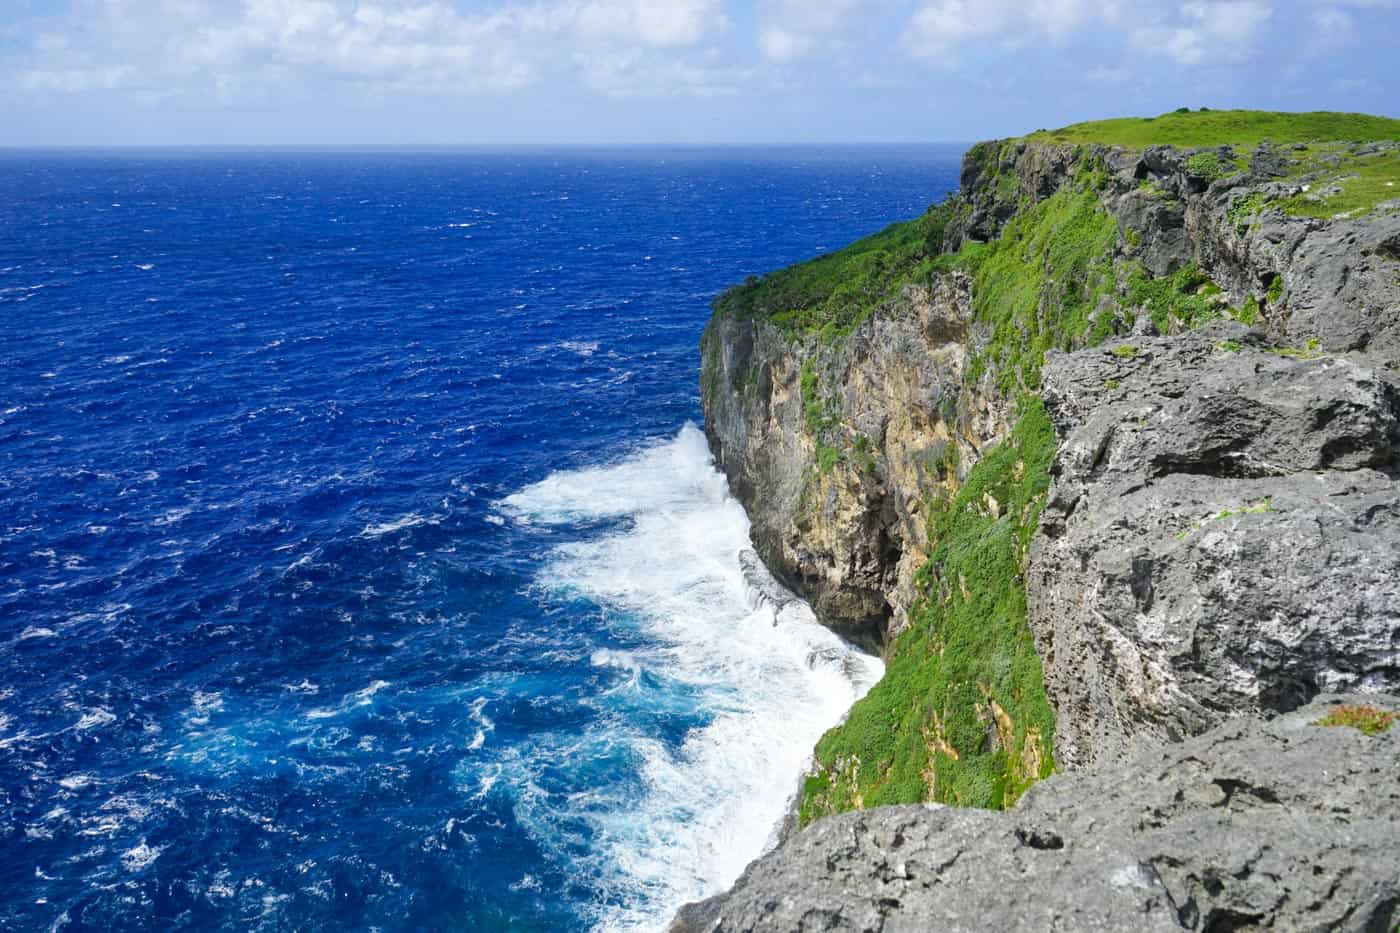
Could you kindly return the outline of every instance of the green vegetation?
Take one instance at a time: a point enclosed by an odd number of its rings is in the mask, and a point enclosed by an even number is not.
[[[1251,514],[1265,514],[1274,512],[1271,496],[1257,502],[1231,509],[1225,509],[1215,515],[1215,520],[1223,520],[1228,518]]]
[[[1193,154],[1185,160],[1185,167],[1191,175],[1208,180],[1213,180],[1222,176],[1226,173],[1218,154],[1212,150]]]
[[[1140,264],[1132,264],[1127,275],[1128,300],[1133,305],[1146,307],[1158,329],[1164,333],[1171,332],[1177,324],[1194,329],[1219,316],[1221,289],[1193,263],[1168,276],[1153,279]]]
[[[1378,708],[1364,705],[1337,705],[1323,718],[1316,721],[1314,725],[1328,727],[1349,727],[1357,729],[1367,736],[1375,736],[1388,730],[1396,721],[1400,720],[1400,713],[1382,710]]]
[[[1231,314],[1237,321],[1251,327],[1257,322],[1260,315],[1260,308],[1257,300],[1253,295],[1249,295],[1241,309],[1232,309]]]
[[[1039,400],[1024,399],[1021,415],[1009,439],[979,460],[952,501],[941,501],[931,516],[931,539],[937,542],[931,558],[915,577],[920,596],[911,612],[911,627],[899,638],[883,679],[853,708],[846,723],[826,734],[815,751],[819,769],[805,783],[799,817],[803,825],[825,814],[853,808],[930,800],[968,806],[999,807],[1011,805],[1031,783],[1051,773],[1054,719],[1043,689],[1041,667],[1027,623],[1023,569],[1048,487],[1056,435]]]
[[[1119,358],[1129,359],[1137,356],[1139,352],[1137,347],[1130,345],[1120,345],[1111,350],[1112,354]]]
[[[1248,227],[1249,220],[1257,216],[1265,210],[1268,205],[1266,197],[1260,192],[1253,192],[1245,196],[1238,198],[1231,206],[1228,213],[1228,219],[1238,233],[1244,233]]]
[[[1283,142],[1400,140],[1400,120],[1361,114],[1326,112],[1291,113],[1258,111],[1224,110],[1185,112],[1178,111],[1153,118],[1122,118],[1076,124],[1056,130],[1039,131],[1024,138],[1033,141],[1072,144],[1102,144],[1137,149],[1153,145],[1172,145],[1182,149],[1228,145],[1253,146],[1266,141]]]
[[[1104,211],[1094,190],[1087,187],[1063,190],[1016,215],[997,240],[964,253],[965,266],[974,274],[974,311],[978,319],[993,326],[993,336],[986,353],[998,372],[1000,388],[1009,393],[1038,388],[1040,368],[1046,351],[1102,342],[1115,331],[1113,313],[1095,317],[1099,299],[1115,290],[1113,254],[1117,236],[1116,222]]]
[[[847,334],[883,303],[896,297],[906,283],[930,280],[935,270],[933,261],[942,251],[944,229],[959,205],[951,198],[915,220],[896,224],[833,253],[748,281],[721,294],[714,303],[717,313],[768,319],[790,332],[819,334],[831,341]]]
[[[1249,515],[1268,514],[1276,511],[1272,503],[1272,497],[1267,497],[1254,503],[1246,504],[1233,508],[1225,509],[1205,520],[1198,522],[1176,534],[1177,540],[1182,540],[1204,527],[1207,521],[1219,521],[1234,517]]]
[[[1333,145],[1310,147],[1298,154],[1291,163],[1291,174],[1301,180],[1306,179],[1310,190],[1282,201],[1281,206],[1286,212],[1298,216],[1329,218],[1344,214],[1358,216],[1374,209],[1383,202],[1400,199],[1400,150],[1390,149],[1372,153],[1358,154],[1350,147]]]
[[[1270,348],[1268,352],[1281,357],[1303,360],[1311,360],[1321,358],[1327,354],[1320,348],[1320,341],[1316,338],[1310,338],[1302,348],[1292,347],[1278,347]]]

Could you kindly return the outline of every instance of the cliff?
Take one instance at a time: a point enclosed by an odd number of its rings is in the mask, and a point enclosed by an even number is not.
[[[1400,690],[1400,463],[1400,122],[1350,114],[1177,113],[1150,120],[1107,121],[974,146],[964,160],[960,192],[924,215],[828,256],[743,284],[720,297],[702,343],[702,396],[714,455],[750,515],[758,554],[827,624],[886,656],[887,676],[818,747],[800,799],[800,822],[880,805],[931,802],[1005,808],[1053,770],[1093,769],[1221,727],[1232,718],[1290,713],[1328,692]]]

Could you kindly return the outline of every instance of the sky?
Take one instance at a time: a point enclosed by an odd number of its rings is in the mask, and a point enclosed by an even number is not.
[[[1181,107],[1358,110],[1400,117],[1400,0],[1194,0],[1156,3],[1113,0],[366,0],[0,0],[0,145],[378,145],[962,142],[1111,116],[1152,115]]]

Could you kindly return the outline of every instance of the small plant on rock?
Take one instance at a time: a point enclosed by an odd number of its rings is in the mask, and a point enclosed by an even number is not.
[[[1316,721],[1313,725],[1329,727],[1345,726],[1354,728],[1369,736],[1375,736],[1388,730],[1400,717],[1400,713],[1389,711],[1366,705],[1348,705],[1335,706],[1326,716]]]

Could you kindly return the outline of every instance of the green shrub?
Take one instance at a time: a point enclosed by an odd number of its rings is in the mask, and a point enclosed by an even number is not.
[[[1190,175],[1207,180],[1214,180],[1225,174],[1218,154],[1213,151],[1195,153],[1185,160],[1185,167]]]
[[[1259,305],[1256,299],[1253,295],[1249,295],[1241,308],[1237,309],[1232,312],[1233,316],[1240,322],[1248,326],[1252,326],[1257,322],[1260,315],[1260,310]]]

